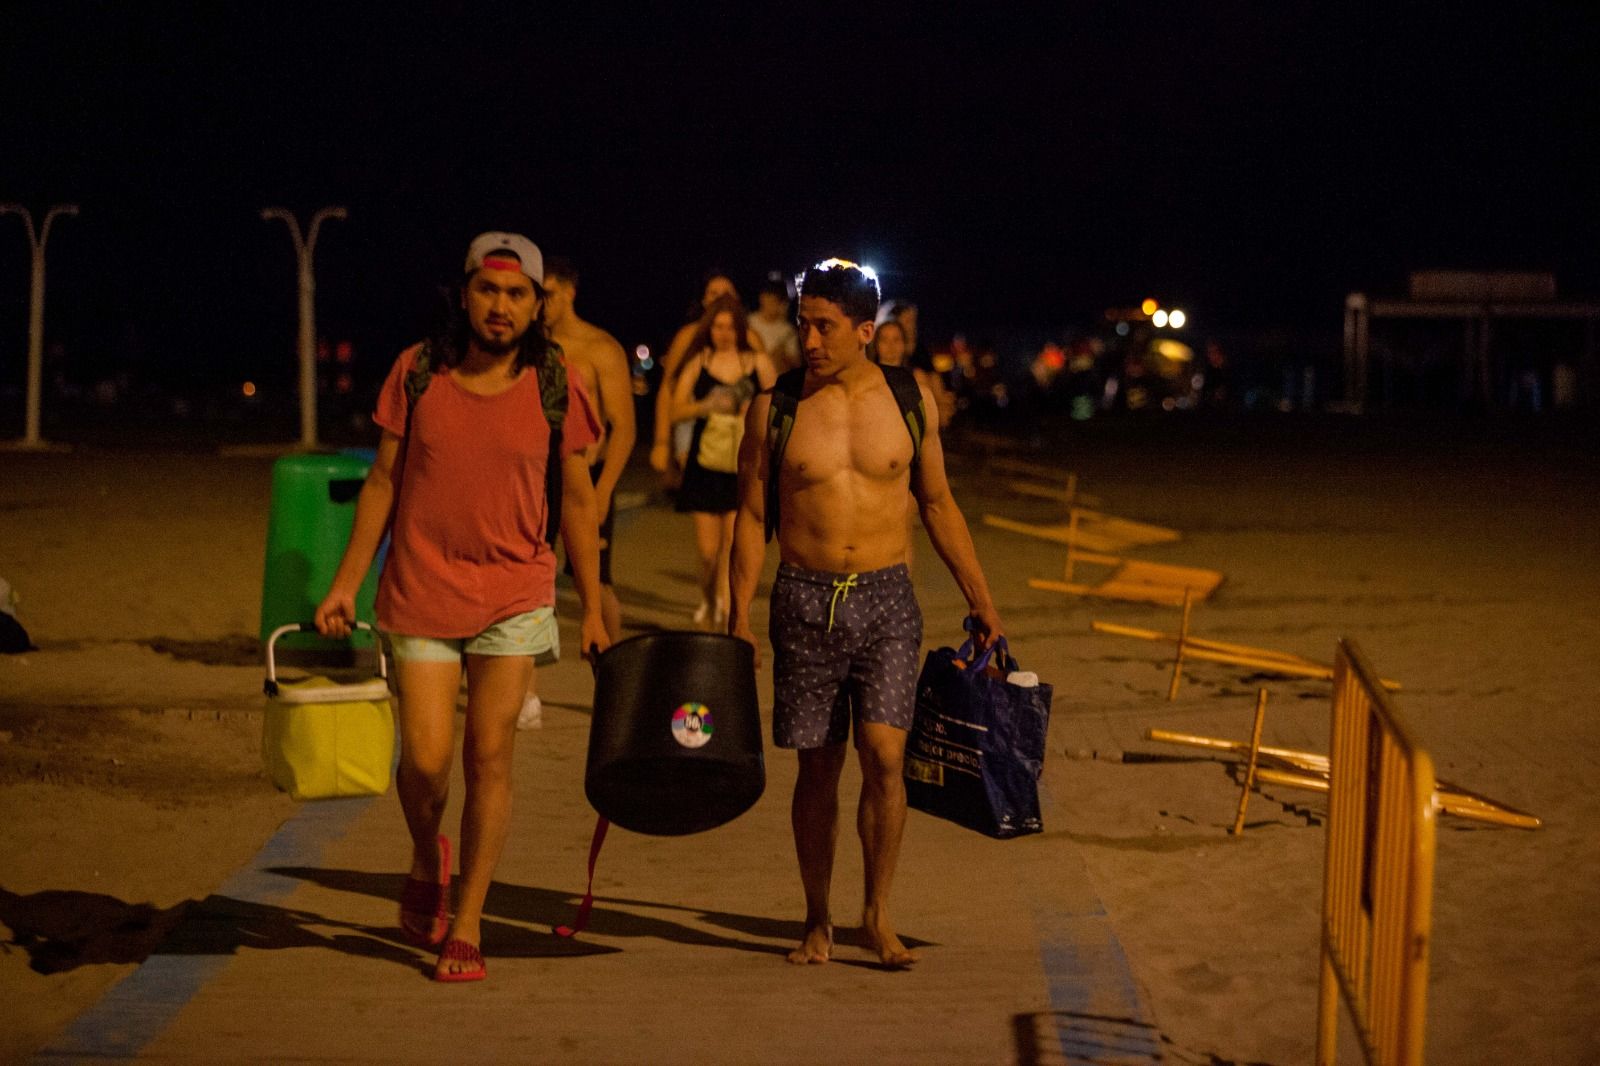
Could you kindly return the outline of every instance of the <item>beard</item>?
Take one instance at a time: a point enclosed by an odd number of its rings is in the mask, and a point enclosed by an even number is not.
[[[498,357],[517,351],[526,335],[526,331],[509,339],[487,337],[475,327],[472,331],[475,346],[486,354]]]

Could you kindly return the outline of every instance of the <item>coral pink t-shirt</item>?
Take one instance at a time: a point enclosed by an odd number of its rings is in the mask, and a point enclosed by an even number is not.
[[[509,389],[490,397],[463,389],[450,372],[436,373],[411,414],[410,435],[396,464],[397,494],[391,532],[391,545],[377,593],[376,611],[380,627],[394,633],[450,639],[473,637],[500,620],[555,603],[556,556],[544,537],[547,511],[545,481],[550,432],[543,412],[536,371],[525,370]],[[407,432],[405,378],[421,345],[401,353],[382,388],[373,417],[377,425],[403,438]],[[571,374],[561,454],[578,454],[599,437],[599,424],[577,374]]]

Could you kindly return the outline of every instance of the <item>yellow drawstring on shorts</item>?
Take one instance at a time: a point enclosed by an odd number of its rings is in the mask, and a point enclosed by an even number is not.
[[[833,584],[834,592],[831,600],[828,624],[828,631],[831,632],[834,622],[835,607],[842,598],[847,598],[849,590],[858,586],[856,573],[851,573],[843,579],[834,579]]]

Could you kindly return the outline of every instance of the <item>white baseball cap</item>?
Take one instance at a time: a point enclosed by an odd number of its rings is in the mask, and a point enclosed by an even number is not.
[[[542,254],[537,246],[523,235],[505,232],[493,231],[480,234],[470,244],[465,263],[465,273],[470,275],[485,265],[485,260],[494,260],[496,253],[510,252],[518,260],[520,272],[542,287],[544,274]]]

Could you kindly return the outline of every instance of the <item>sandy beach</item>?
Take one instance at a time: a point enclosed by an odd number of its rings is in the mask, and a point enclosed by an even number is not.
[[[1140,558],[1221,570],[1227,580],[1192,616],[1198,634],[1331,660],[1336,639],[1353,637],[1382,673],[1404,685],[1396,703],[1448,779],[1544,819],[1536,832],[1496,828],[1446,817],[1440,823],[1428,1016],[1430,1062],[1586,1062],[1600,1057],[1600,942],[1588,929],[1600,906],[1595,695],[1600,679],[1600,466],[1592,433],[1536,421],[1400,426],[1367,420],[1264,418],[1230,423],[1179,420],[1093,424],[1011,452],[1079,481],[1109,512],[1180,529],[1178,542],[1139,550]],[[271,459],[82,447],[66,454],[0,453],[0,572],[20,593],[19,614],[40,650],[0,659],[0,997],[8,1004],[0,1061],[23,1061],[149,954],[183,914],[253,854],[296,809],[261,773],[258,617]],[[1142,739],[1150,726],[1247,740],[1257,687],[1269,689],[1265,744],[1326,752],[1330,685],[1195,662],[1174,702],[1166,701],[1170,652],[1155,644],[1090,633],[1093,618],[1171,631],[1177,610],[1073,598],[1027,587],[1027,577],[1060,575],[1062,547],[982,525],[984,512],[1036,523],[1061,520],[1060,505],[1016,492],[1011,476],[986,465],[983,441],[952,440],[952,481],[973,531],[1018,659],[1056,687],[1045,788],[1066,816],[1046,827],[1046,845],[1086,867],[1174,1061],[1308,1063],[1314,1035],[1325,798],[1271,786],[1252,797],[1246,833],[1229,836],[1238,792],[1229,760]],[[640,629],[685,626],[694,600],[689,519],[654,503],[627,511],[618,525],[617,581],[630,623]],[[931,648],[959,637],[960,597],[923,536],[914,566]],[[647,471],[635,468],[624,488],[648,490]],[[906,885],[900,892],[937,895],[937,884]],[[909,847],[928,824],[912,818]]]

